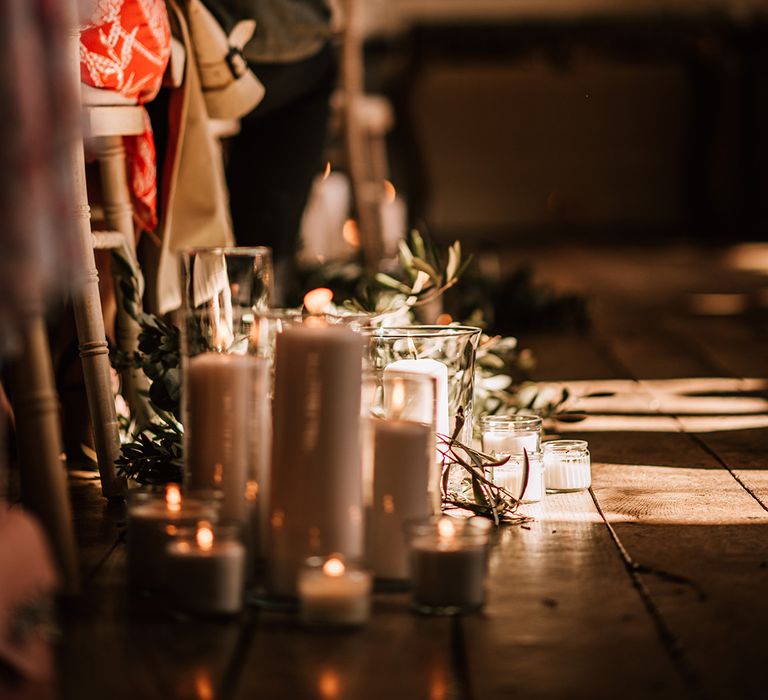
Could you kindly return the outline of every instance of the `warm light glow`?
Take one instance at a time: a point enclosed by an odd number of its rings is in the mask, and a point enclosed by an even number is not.
[[[198,524],[198,528],[196,534],[196,541],[199,548],[203,551],[209,551],[213,548],[214,536],[210,523],[202,521]]]
[[[348,244],[354,248],[360,248],[360,236],[358,226],[356,221],[352,219],[345,220],[342,230],[342,237]]]
[[[259,492],[259,485],[257,481],[253,480],[247,480],[246,485],[245,496],[247,501],[254,501],[257,499]]]
[[[451,315],[447,313],[442,313],[437,317],[436,321],[435,321],[437,325],[450,325],[453,320]]]
[[[384,180],[385,202],[389,204],[393,203],[396,199],[396,189],[394,185],[388,180]]]
[[[340,558],[335,557],[330,557],[324,564],[322,568],[323,572],[328,576],[333,577],[340,577],[345,573],[346,567]]]
[[[331,172],[331,165],[329,160],[326,164],[323,175],[323,180],[326,180],[329,176]]]
[[[324,669],[321,674],[318,680],[318,688],[320,696],[323,700],[334,700],[338,697],[340,689],[340,681],[338,673],[331,669]]]
[[[223,478],[223,466],[220,462],[214,465],[213,481],[216,485],[221,485]]]
[[[171,512],[178,512],[181,510],[182,496],[178,485],[174,484],[169,484],[166,488],[166,503],[167,509]]]
[[[214,696],[213,688],[207,669],[203,668],[198,668],[195,673],[195,687],[197,700],[212,700]]]
[[[455,526],[451,520],[447,518],[442,518],[438,523],[438,532],[441,538],[452,539],[455,535],[456,531]]]
[[[325,312],[327,308],[331,303],[333,298],[333,292],[327,288],[317,288],[308,292],[304,297],[304,308],[311,314],[320,314]]]
[[[398,418],[402,413],[406,404],[406,395],[405,382],[401,379],[395,379],[392,384],[391,411],[394,418]]]
[[[395,513],[395,508],[394,499],[391,494],[385,494],[382,499],[382,506],[385,513],[390,514]]]

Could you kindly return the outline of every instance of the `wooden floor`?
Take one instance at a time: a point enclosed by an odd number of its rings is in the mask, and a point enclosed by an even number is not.
[[[136,698],[318,699],[601,698],[768,698],[764,669],[768,640],[768,274],[743,271],[731,265],[758,262],[755,251],[745,256],[671,246],[662,250],[550,250],[536,262],[543,278],[590,296],[595,326],[589,334],[548,334],[522,339],[538,356],[537,378],[568,384],[572,391],[571,409],[589,413],[584,422],[557,426],[591,441],[594,492],[551,496],[526,510],[536,518],[528,527],[502,529],[492,551],[488,607],[482,616],[453,619],[415,617],[408,610],[406,595],[377,595],[371,624],[360,633],[314,634],[301,631],[289,615],[249,610],[236,622],[218,625],[174,617],[152,602],[131,600],[124,590],[123,512],[100,501],[93,481],[73,479],[72,490],[87,586],[81,602],[65,611],[60,667],[63,697],[81,700]],[[509,254],[504,260],[509,266],[525,255]]]

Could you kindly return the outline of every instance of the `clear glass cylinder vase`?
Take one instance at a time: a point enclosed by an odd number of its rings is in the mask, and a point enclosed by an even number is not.
[[[186,486],[193,491],[220,491],[222,518],[240,523],[249,546],[260,557],[259,544],[266,514],[264,502],[268,489],[271,420],[268,400],[269,386],[269,359],[261,356],[259,313],[269,304],[272,286],[271,250],[267,248],[208,248],[185,251],[182,255],[183,306],[181,312],[182,421],[184,426],[184,458]]]

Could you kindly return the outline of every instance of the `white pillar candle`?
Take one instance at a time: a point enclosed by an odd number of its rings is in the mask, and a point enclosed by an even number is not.
[[[386,579],[407,579],[409,575],[408,552],[404,530],[405,523],[410,520],[423,519],[432,514],[432,505],[430,501],[430,478],[433,467],[434,443],[430,426],[415,422],[396,420],[389,421],[373,420],[374,456],[373,499],[368,526],[368,559],[376,577]]]
[[[396,254],[399,241],[403,239],[407,232],[407,209],[404,200],[397,196],[395,189],[390,185],[381,207],[382,242],[385,256],[390,257]]]
[[[404,359],[395,361],[386,366],[384,370],[384,388],[385,392],[389,389],[388,373],[401,372],[416,374],[422,374],[432,377],[436,380],[436,394],[434,410],[436,431],[441,434],[449,434],[448,370],[446,365],[433,359]],[[433,410],[427,403],[432,399],[431,392],[424,391],[419,397],[409,396],[401,417],[405,420],[432,422]]]
[[[289,327],[277,337],[275,356],[275,383],[273,409],[273,443],[270,492],[269,548],[267,582],[269,593],[280,596],[295,596],[298,571],[306,557],[314,553],[333,551],[350,558],[360,558],[363,552],[362,478],[361,449],[359,438],[362,352],[360,335],[341,325],[327,326],[316,319],[314,324]]]
[[[358,626],[367,622],[370,612],[371,577],[368,572],[347,566],[340,557],[331,555],[327,560],[309,561],[307,566],[301,571],[298,581],[298,588],[301,621],[308,626]]]
[[[248,520],[246,496],[247,483],[256,466],[255,438],[258,434],[257,423],[265,421],[268,364],[266,359],[252,356],[207,352],[189,359],[184,387],[186,404],[185,449],[189,488],[196,490],[218,489],[223,493],[221,516],[243,522]],[[263,479],[265,471],[263,467],[259,476]]]
[[[172,602],[182,609],[199,614],[234,614],[242,610],[245,580],[245,547],[233,537],[222,538],[209,524],[201,524],[196,528],[196,537],[172,542],[167,546],[168,589],[172,596]]]
[[[302,244],[301,259],[314,264],[318,259],[333,260],[349,257],[355,250],[343,237],[343,227],[350,214],[351,191],[347,175],[338,172],[329,172],[324,176],[320,176],[315,179],[301,222],[301,236]]]

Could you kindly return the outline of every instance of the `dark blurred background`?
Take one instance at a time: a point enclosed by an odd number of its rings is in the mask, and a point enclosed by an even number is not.
[[[768,216],[768,20],[768,3],[739,1],[659,2],[651,0],[369,0],[365,5],[367,89],[390,97],[396,110],[396,125],[389,138],[392,179],[408,201],[412,222],[423,220],[432,234],[441,239],[459,237],[468,243],[593,241],[647,243],[677,240],[718,243],[763,238]]]

